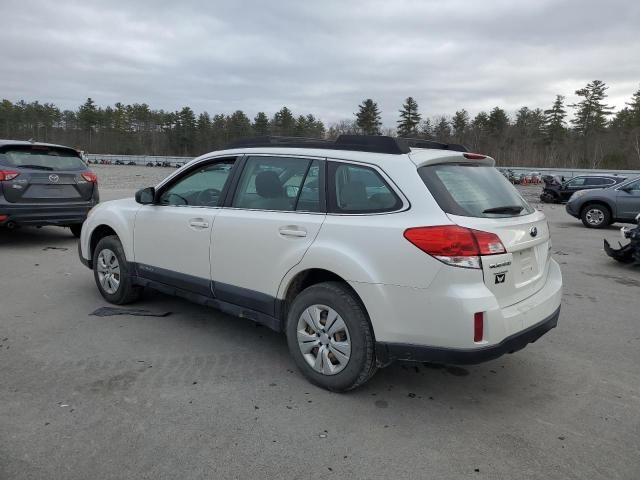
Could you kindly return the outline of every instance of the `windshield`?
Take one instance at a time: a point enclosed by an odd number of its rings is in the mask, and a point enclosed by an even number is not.
[[[532,209],[508,180],[493,167],[469,164],[440,164],[424,166],[418,169],[419,175],[441,208],[447,213],[455,215],[474,217],[495,218],[520,216],[534,213]]]
[[[71,151],[51,149],[22,149],[6,150],[0,153],[0,165],[5,166],[19,168],[30,168],[42,170],[53,171],[69,170],[74,171],[81,170],[85,170],[86,166],[80,157]]]

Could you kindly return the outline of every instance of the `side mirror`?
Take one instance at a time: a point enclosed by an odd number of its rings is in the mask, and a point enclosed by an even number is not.
[[[155,195],[155,187],[147,187],[136,192],[135,197],[136,202],[143,205],[152,204],[154,203]]]

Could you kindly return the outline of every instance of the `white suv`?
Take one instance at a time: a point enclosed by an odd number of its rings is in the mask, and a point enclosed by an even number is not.
[[[562,293],[562,278],[558,264],[551,258],[549,229],[544,214],[531,208],[495,167],[491,157],[463,152],[458,146],[386,137],[342,136],[336,142],[270,137],[247,140],[230,149],[203,155],[175,172],[157,186],[138,191],[135,199],[104,202],[93,209],[84,225],[79,246],[82,263],[93,269],[97,286],[106,301],[120,305],[135,300],[144,286],[195,301],[285,332],[294,361],[311,382],[334,391],[345,391],[363,384],[379,368],[395,360],[463,364],[479,363],[520,349],[557,325]]]

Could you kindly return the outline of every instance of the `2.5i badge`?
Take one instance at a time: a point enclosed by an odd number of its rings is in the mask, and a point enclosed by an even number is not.
[[[498,273],[494,274],[495,284],[500,284],[505,283],[506,277],[506,272],[502,272],[504,273]]]

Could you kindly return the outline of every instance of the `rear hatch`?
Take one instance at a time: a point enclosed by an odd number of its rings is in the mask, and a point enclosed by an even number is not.
[[[88,171],[86,166],[76,151],[62,147],[34,145],[5,145],[0,150],[0,170],[11,173],[8,180],[0,183],[5,199],[11,203],[87,202],[91,200],[94,193],[95,183],[95,175]]]
[[[545,285],[550,255],[550,239],[548,226],[544,214],[531,208],[509,181],[493,167],[486,164],[461,162],[426,165],[419,168],[418,172],[438,203],[453,223],[463,227],[495,234],[502,242],[507,253],[481,256],[485,284],[494,294],[502,308],[519,302],[538,292]]]

